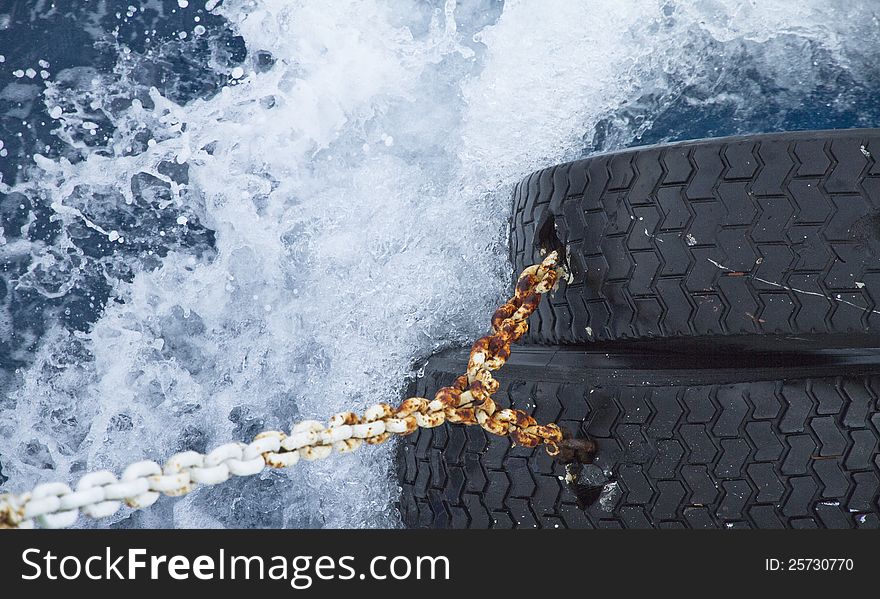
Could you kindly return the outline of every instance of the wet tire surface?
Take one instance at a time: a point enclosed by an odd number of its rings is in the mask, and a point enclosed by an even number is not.
[[[515,190],[510,252],[517,272],[539,259],[539,248],[566,248],[574,280],[545,302],[533,317],[526,342],[561,344],[630,340],[711,340],[712,344],[760,345],[769,334],[806,348],[817,342],[840,347],[879,345],[880,325],[880,129],[785,133],[694,141],[604,154],[538,171],[520,183]]]

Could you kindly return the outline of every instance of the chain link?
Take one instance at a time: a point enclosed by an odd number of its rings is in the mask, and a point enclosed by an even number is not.
[[[530,448],[543,444],[550,456],[559,454],[564,434],[556,424],[540,425],[525,411],[509,408],[500,409],[491,397],[500,386],[491,373],[502,367],[510,356],[512,346],[528,329],[528,319],[538,306],[542,295],[553,289],[560,274],[558,253],[553,251],[539,264],[526,268],[517,281],[514,297],[501,306],[492,316],[492,333],[473,343],[466,373],[458,377],[451,386],[440,389],[433,398],[409,397],[395,409],[384,403],[372,406],[361,416],[349,411],[333,415],[327,424],[312,420],[296,423],[289,434],[277,430],[259,433],[251,443],[227,443],[206,454],[190,451],[175,454],[162,466],[152,460],[130,464],[118,478],[110,471],[91,472],[79,479],[75,489],[59,482],[41,484],[28,493],[0,495],[0,528],[61,528],[73,525],[81,512],[91,518],[108,517],[124,505],[134,509],[146,508],[156,502],[161,494],[172,496],[184,495],[198,486],[219,484],[234,476],[252,476],[267,467],[283,468],[295,465],[300,460],[325,459],[334,452],[349,453],[364,444],[379,445],[394,435],[409,435],[419,428],[434,428],[446,422],[467,425],[478,425],[492,434],[510,437],[516,443]]]

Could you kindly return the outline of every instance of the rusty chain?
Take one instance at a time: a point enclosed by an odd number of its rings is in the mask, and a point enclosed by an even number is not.
[[[108,517],[125,505],[135,509],[145,508],[156,502],[161,494],[176,496],[186,494],[199,485],[219,484],[234,476],[251,476],[267,467],[280,468],[292,466],[301,460],[324,459],[334,452],[349,453],[365,443],[375,445],[385,442],[392,434],[409,435],[419,428],[432,428],[447,422],[466,425],[478,425],[492,434],[511,437],[514,443],[527,447],[542,445],[551,456],[564,456],[593,451],[594,447],[590,441],[565,439],[561,428],[553,423],[541,425],[529,414],[519,409],[499,408],[491,397],[500,387],[492,372],[502,367],[510,356],[511,346],[528,330],[528,318],[539,305],[542,295],[554,288],[561,272],[558,252],[552,252],[539,264],[526,268],[517,280],[514,297],[499,308],[492,317],[492,332],[473,343],[466,373],[458,377],[451,386],[440,389],[433,398],[411,397],[403,401],[396,410],[384,403],[371,406],[361,417],[351,411],[332,415],[327,425],[311,420],[296,424],[289,435],[277,430],[259,433],[250,444],[227,443],[206,454],[190,451],[175,454],[162,467],[154,461],[142,461],[129,465],[119,478],[107,470],[84,474],[73,491],[67,484],[56,482],[41,484],[28,493],[0,495],[0,528],[31,528],[35,523],[44,528],[59,528],[73,525],[80,513],[92,518]]]

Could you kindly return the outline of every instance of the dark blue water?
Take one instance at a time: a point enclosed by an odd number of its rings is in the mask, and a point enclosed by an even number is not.
[[[63,157],[76,164],[85,154],[52,132],[55,126],[41,97],[41,75],[18,77],[13,72],[46,61],[53,75],[75,67],[87,67],[99,72],[111,72],[120,60],[120,46],[126,46],[140,58],[129,92],[117,98],[113,111],[125,110],[136,97],[149,106],[148,90],[153,86],[164,96],[182,104],[215,95],[228,78],[207,66],[209,57],[231,67],[241,63],[247,53],[242,38],[233,34],[222,18],[200,9],[182,12],[175,0],[160,3],[98,2],[91,0],[61,0],[50,2],[27,0],[0,3],[4,26],[0,33],[0,54],[6,58],[0,69],[0,99],[0,136],[9,155],[0,161],[0,173],[7,184],[21,181],[35,151],[53,160]],[[157,205],[167,194],[166,186],[145,174],[136,184],[137,203],[126,210],[115,209],[99,215],[101,198],[95,198],[96,209],[90,216],[109,227],[130,228],[136,221],[143,236],[130,236],[124,247],[109,242],[94,230],[83,228],[74,238],[85,259],[83,281],[61,297],[49,298],[36,289],[16,287],[13,281],[28,271],[31,262],[28,255],[0,258],[0,299],[14,326],[0,338],[0,369],[8,372],[27,364],[47,328],[59,322],[72,330],[87,330],[112,298],[112,282],[100,264],[107,257],[137,260],[149,256],[154,267],[169,250],[185,248],[199,255],[213,246],[213,232],[192,221],[187,231],[179,235],[155,235],[158,230],[171,230],[177,215],[174,210],[158,210]],[[60,224],[52,221],[53,210],[38,197],[0,191],[0,218],[7,244],[21,237],[51,245],[57,241]],[[199,15],[201,24],[212,31],[212,38],[203,37],[187,45],[185,54],[168,47],[179,42],[178,32],[190,28],[193,15]],[[100,128],[96,137],[82,136],[83,143],[98,146],[111,126],[97,109],[92,115]],[[186,165],[165,164],[165,172],[184,184],[187,179]],[[49,287],[63,283],[63,273],[42,273]],[[117,268],[110,276],[126,282],[133,275],[129,269]],[[145,8],[126,18],[128,6],[143,4]],[[0,390],[4,379],[0,371]]]

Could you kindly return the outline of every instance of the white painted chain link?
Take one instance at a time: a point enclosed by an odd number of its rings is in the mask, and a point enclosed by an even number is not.
[[[521,410],[497,409],[491,397],[498,385],[490,373],[505,364],[512,343],[526,331],[528,318],[537,306],[541,296],[553,287],[557,279],[557,254],[553,251],[541,264],[528,267],[519,278],[515,297],[500,308],[493,317],[493,333],[477,341],[472,348],[467,374],[458,378],[454,386],[441,389],[433,400],[417,397],[405,399],[396,410],[386,404],[373,405],[361,417],[350,411],[332,416],[327,425],[311,420],[296,424],[289,435],[279,431],[268,431],[258,434],[251,443],[227,443],[206,454],[190,451],[175,454],[162,466],[152,460],[130,464],[118,478],[110,471],[91,472],[80,478],[74,491],[65,483],[53,482],[39,485],[29,493],[0,495],[0,528],[61,528],[73,525],[81,513],[91,518],[103,518],[115,513],[124,505],[134,509],[146,508],[156,502],[161,495],[176,496],[187,494],[197,486],[219,484],[234,476],[256,475],[267,467],[280,468],[294,466],[300,459],[313,460],[326,458],[334,452],[347,453],[357,449],[364,443],[380,445],[394,434],[408,435],[418,428],[432,428],[447,422],[477,425],[494,434],[511,435],[515,442],[532,447],[544,442],[552,456],[559,452],[562,434],[556,424],[538,425],[532,417]]]
[[[250,443],[227,443],[206,454],[188,450],[171,456],[163,467],[153,461],[141,461],[128,466],[119,479],[110,471],[99,471],[86,474],[78,482],[74,490],[64,483],[52,482],[39,485],[29,493],[18,496],[0,494],[0,527],[32,528],[35,523],[43,528],[63,528],[73,525],[80,513],[92,518],[103,518],[115,513],[124,505],[137,509],[149,507],[162,495],[175,496],[187,494],[198,485],[217,485],[234,476],[251,476],[259,473],[269,466],[276,468],[294,466],[300,459],[313,460],[326,458],[335,450],[340,453],[350,452],[359,447],[364,440],[371,441],[389,432],[407,430],[405,421],[393,417],[387,421],[369,419],[386,415],[385,406],[373,406],[365,415],[367,422],[351,425],[345,423],[351,413],[337,414],[326,428],[318,421],[308,421],[297,424],[289,436],[279,431],[264,431]]]

